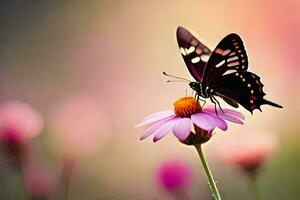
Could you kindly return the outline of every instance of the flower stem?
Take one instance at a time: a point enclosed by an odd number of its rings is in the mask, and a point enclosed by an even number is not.
[[[213,178],[212,173],[211,173],[208,165],[205,158],[203,153],[201,144],[196,144],[194,145],[198,153],[204,169],[208,179],[211,190],[213,194],[214,199],[217,200],[221,200],[221,197],[218,191],[218,189],[216,185],[216,183]]]
[[[262,199],[260,194],[258,186],[257,175],[255,174],[251,174],[249,177],[249,184],[250,190],[253,196],[253,199],[260,200]]]
[[[63,185],[63,189],[64,197],[65,200],[69,200],[69,191],[70,189],[71,177],[73,173],[76,163],[75,159],[67,158],[64,159],[64,160],[62,172],[61,177],[61,181]]]

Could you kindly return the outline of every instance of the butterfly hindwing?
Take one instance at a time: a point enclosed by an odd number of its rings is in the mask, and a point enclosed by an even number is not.
[[[240,36],[234,33],[229,34],[224,38],[221,41],[212,52],[188,31],[182,27],[178,27],[177,32],[177,39],[180,51],[189,71],[196,81],[194,85],[199,86],[200,87],[195,87],[191,86],[196,92],[200,96],[213,99],[213,96],[218,96],[230,105],[237,108],[239,104],[252,113],[254,109],[260,109],[261,105],[266,104],[277,107],[282,108],[282,106],[262,98],[266,95],[263,91],[263,85],[260,81],[260,77],[253,73],[247,71],[248,69],[248,57],[242,40]]]
[[[177,39],[180,51],[186,65],[189,71],[196,81],[201,82],[203,77],[204,70],[211,52],[211,50],[202,43],[189,32],[189,31],[182,27],[178,27],[177,30]]]
[[[214,50],[212,54],[209,59],[204,72],[202,84],[204,88],[212,82],[220,77],[226,73],[230,73],[238,71],[247,71],[248,67],[248,59],[244,45],[242,40],[236,33],[231,33],[221,40],[221,41]]]
[[[277,104],[262,98],[266,95],[263,91],[263,85],[260,80],[260,77],[251,72],[243,71],[242,72],[238,72],[227,74],[214,81],[209,87],[213,90],[213,94],[221,97],[224,96],[238,103],[252,113],[255,108],[260,110],[260,106],[264,104],[268,104],[277,107],[282,107]]]

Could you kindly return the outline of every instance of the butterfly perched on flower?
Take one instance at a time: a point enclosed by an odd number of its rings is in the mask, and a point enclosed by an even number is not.
[[[216,100],[216,96],[222,98],[225,102],[234,107],[237,108],[239,104],[252,113],[254,109],[259,109],[261,112],[260,105],[267,104],[275,107],[282,108],[282,106],[263,98],[266,94],[263,91],[263,85],[260,80],[260,77],[253,73],[248,71],[248,59],[243,42],[239,35],[232,33],[223,38],[216,47],[213,52],[190,33],[189,31],[182,27],[177,27],[177,39],[180,51],[188,70],[196,81],[190,83],[191,88],[195,91],[198,98],[209,98],[215,105],[220,103]]]

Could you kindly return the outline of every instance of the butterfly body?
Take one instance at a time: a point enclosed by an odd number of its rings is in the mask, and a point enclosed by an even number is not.
[[[230,105],[237,108],[239,104],[252,113],[254,109],[260,110],[261,105],[266,104],[277,107],[282,108],[282,106],[263,98],[265,94],[263,91],[263,85],[260,80],[260,77],[253,73],[248,71],[248,58],[241,38],[237,34],[232,33],[223,38],[212,52],[207,46],[202,43],[188,31],[182,27],[178,27],[177,32],[177,39],[180,51],[187,67],[192,76],[195,78],[195,81],[189,83],[190,87],[195,91],[197,97],[208,98],[216,105],[216,103],[220,106],[219,102],[217,101],[216,96],[221,98]]]
[[[209,98],[213,95],[218,95],[214,93],[213,90],[212,91],[209,87],[205,88],[207,89],[203,91],[202,88],[201,82],[200,82],[193,81],[189,83],[189,85],[196,93],[196,95],[204,98]]]
[[[193,81],[189,83],[189,85],[196,93],[197,94],[202,97],[206,98],[208,98],[203,95],[202,94],[201,87],[201,83],[199,82]]]

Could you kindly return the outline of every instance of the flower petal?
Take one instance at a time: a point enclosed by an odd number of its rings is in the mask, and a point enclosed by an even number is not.
[[[148,124],[156,122],[166,118],[168,118],[175,115],[174,112],[175,111],[165,111],[161,112],[155,113],[145,118],[142,122],[135,126],[135,128]]]
[[[169,121],[162,126],[158,129],[155,131],[155,135],[153,139],[154,142],[156,142],[166,135],[166,134],[170,132],[174,126],[178,121],[179,120],[181,119],[179,118],[173,118],[173,119]]]
[[[142,140],[150,136],[151,135],[158,129],[166,123],[175,118],[174,116],[172,117],[170,117],[159,121],[153,124],[149,127],[146,130],[142,135],[140,138],[140,140]]]
[[[237,111],[229,109],[224,109],[222,110],[226,113],[224,114],[229,114],[236,117],[244,120],[245,118],[245,116],[241,113]]]
[[[207,131],[212,131],[216,126],[216,124],[214,118],[209,114],[202,112],[200,113],[198,113],[191,115],[191,119],[193,123],[197,125],[198,127],[203,129]]]
[[[223,131],[227,130],[228,127],[226,122],[221,118],[217,116],[213,115],[209,113],[207,113],[209,115],[214,118],[214,119],[216,126],[222,130],[225,130]],[[205,113],[207,112],[203,112]]]
[[[244,124],[243,121],[242,121],[239,119],[235,117],[230,115],[222,114],[218,113],[219,117],[221,117],[221,118],[226,120],[229,121],[239,124]]]
[[[232,116],[239,119],[243,119],[244,120],[245,118],[243,114],[237,111],[229,109],[225,109],[219,110],[221,109],[217,108],[218,115],[221,111],[221,113]],[[210,113],[214,113],[215,115],[215,108],[210,106],[211,107],[209,107],[205,109],[202,110],[207,111]]]
[[[162,114],[162,115],[170,113],[170,114],[174,114],[174,111],[172,110],[165,110],[167,111],[162,111],[154,113],[148,116],[143,120],[145,120],[149,119]]]
[[[191,129],[191,120],[188,118],[181,118],[174,126],[172,130],[172,131],[177,138],[181,141],[183,141],[189,136]]]
[[[240,124],[243,124],[243,121],[238,117],[236,117],[238,116],[224,111],[226,113],[224,113],[220,110],[216,112],[218,112],[218,117],[223,119],[229,121]],[[203,111],[211,114],[215,116],[217,116],[214,109],[213,110],[211,109],[206,109]]]

